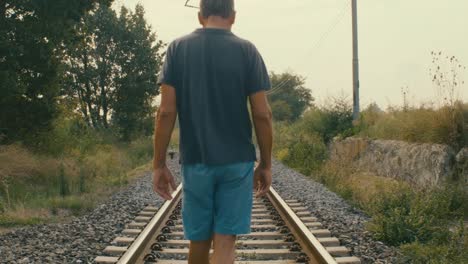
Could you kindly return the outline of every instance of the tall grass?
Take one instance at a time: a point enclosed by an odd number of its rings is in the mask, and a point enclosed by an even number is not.
[[[153,142],[151,137],[141,137],[127,143],[118,141],[115,135],[109,130],[94,130],[85,125],[80,119],[68,113],[68,117],[61,116],[55,122],[53,128],[48,134],[44,134],[35,139],[30,139],[10,145],[0,145],[0,225],[8,226],[34,223],[53,220],[59,215],[78,214],[93,207],[96,202],[106,197],[109,192],[126,184],[134,174],[129,172],[133,169],[149,162],[153,154]]]
[[[440,108],[436,108],[432,105],[422,105],[418,107],[390,108],[384,112],[372,105],[362,112],[357,128],[358,135],[377,139],[388,139],[401,140],[409,142],[434,143],[450,145],[457,150],[468,145],[468,104],[456,101],[453,106],[444,106]]]

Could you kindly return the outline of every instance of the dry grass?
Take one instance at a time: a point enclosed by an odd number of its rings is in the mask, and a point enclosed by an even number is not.
[[[390,108],[385,112],[379,112],[372,108],[369,108],[363,111],[359,125],[360,135],[381,139],[390,139],[401,140],[411,142],[434,143],[445,144],[453,146],[456,150],[468,145],[468,105],[458,101],[452,106],[444,106],[440,108],[436,108],[432,105],[422,105],[418,107],[396,108]]]
[[[20,178],[27,177],[33,175],[37,173],[37,168],[40,163],[37,158],[24,148],[18,145],[8,145],[6,146],[0,146],[0,179],[3,179],[7,177],[12,178]]]
[[[77,215],[92,208],[99,202],[109,197],[109,195],[151,169],[150,158],[152,154],[152,148],[151,139],[146,138],[124,145],[96,145],[94,149],[87,153],[70,153],[66,156],[55,157],[34,153],[18,145],[0,146],[0,226],[9,227],[27,225],[45,222],[54,222],[72,215]]]
[[[399,181],[389,178],[378,176],[363,172],[358,172],[353,174],[345,181],[353,190],[353,200],[358,201],[362,204],[370,204],[374,200],[376,196],[381,195],[385,193],[390,193],[399,188],[406,187],[410,187],[407,183]]]
[[[371,205],[374,201],[376,197],[405,188],[409,188],[408,183],[385,177],[375,175],[365,172],[359,171],[351,164],[347,162],[343,162],[341,163],[328,161],[324,163],[319,172],[313,174],[313,177],[320,182],[324,183],[329,188],[333,191],[336,192],[354,204],[367,211],[371,210]]]

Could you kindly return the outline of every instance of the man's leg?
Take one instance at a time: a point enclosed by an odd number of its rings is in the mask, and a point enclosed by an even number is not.
[[[185,238],[191,241],[190,245],[188,261],[189,264],[209,264],[209,252],[213,235],[213,214],[214,204],[213,200],[214,194],[214,180],[208,168],[201,164],[193,165],[182,165],[183,185],[182,212],[182,222],[183,222]]]
[[[212,240],[210,239],[211,240],[201,241],[190,241],[190,246],[188,260],[188,264],[210,264],[209,257],[209,252],[211,248]]]
[[[234,263],[235,255],[235,250],[236,236],[234,235],[230,235],[216,234],[215,232],[214,239],[214,251],[212,259],[211,264],[230,264]]]
[[[220,166],[215,172],[216,183],[215,192],[214,243],[214,261],[212,264],[229,264],[233,263],[235,255],[235,249],[236,235],[245,234],[250,233],[251,216],[253,199],[252,195],[253,189],[253,162],[246,162]]]

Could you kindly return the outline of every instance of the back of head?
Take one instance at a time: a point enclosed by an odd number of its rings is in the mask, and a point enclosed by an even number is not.
[[[218,16],[226,19],[233,16],[235,12],[234,7],[234,0],[200,0],[200,13],[202,17],[206,19],[207,18],[211,16]]]

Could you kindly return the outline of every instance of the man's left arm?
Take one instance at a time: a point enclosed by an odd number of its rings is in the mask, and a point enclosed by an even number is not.
[[[166,164],[166,158],[167,150],[171,137],[177,116],[176,103],[176,97],[175,88],[166,84],[161,84],[161,103],[158,109],[155,122],[154,145],[154,152],[153,167],[154,171],[153,176],[153,190],[166,200],[171,200],[172,198],[170,189],[175,190],[176,186],[173,176]]]

